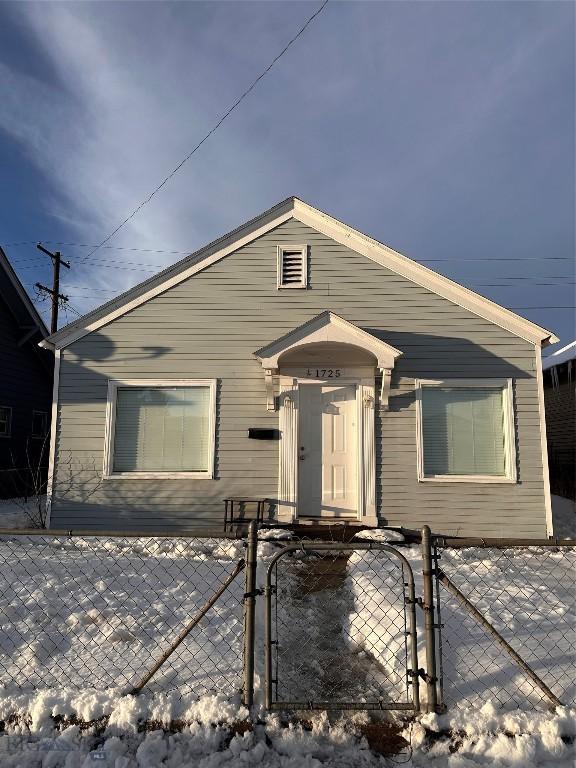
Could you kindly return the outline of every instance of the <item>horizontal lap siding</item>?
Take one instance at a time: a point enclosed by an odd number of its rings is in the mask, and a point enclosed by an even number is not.
[[[389,413],[383,414],[377,425],[377,480],[381,520],[388,524],[414,527],[427,523],[436,531],[474,535],[546,535],[534,349],[529,343],[385,269],[298,222],[290,221],[216,264],[63,350],[61,367],[57,473],[52,520],[54,527],[174,528],[222,522],[222,500],[226,495],[277,496],[278,443],[247,440],[249,426],[278,427],[278,414],[268,412],[262,370],[252,353],[328,308],[364,329],[380,332],[383,339],[404,352],[393,374]],[[108,378],[145,378],[218,378],[216,480],[101,480]],[[455,377],[514,377],[520,483],[516,485],[438,484],[417,482],[414,378]],[[310,289],[279,292],[276,288],[276,245],[306,243],[310,246]]]

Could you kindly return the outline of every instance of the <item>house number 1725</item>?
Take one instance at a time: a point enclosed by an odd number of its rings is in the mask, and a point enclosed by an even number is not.
[[[332,369],[308,368],[306,371],[306,376],[314,378],[337,378],[341,376],[341,369]]]

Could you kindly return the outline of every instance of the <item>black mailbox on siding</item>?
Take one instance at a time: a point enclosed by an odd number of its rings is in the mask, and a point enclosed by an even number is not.
[[[280,437],[280,432],[278,429],[268,428],[248,428],[248,438],[252,439],[261,440],[278,440]]]

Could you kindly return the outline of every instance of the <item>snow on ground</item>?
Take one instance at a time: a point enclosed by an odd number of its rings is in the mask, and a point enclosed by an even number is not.
[[[0,595],[1,634],[0,655],[3,679],[18,682],[23,688],[66,685],[72,688],[115,689],[116,695],[125,688],[135,685],[234,567],[244,554],[243,542],[196,539],[57,538],[47,533],[37,536],[3,536],[0,542],[0,578],[5,585]],[[239,665],[229,661],[241,657],[243,578],[239,576],[201,625],[200,630],[177,649],[169,664],[159,672],[152,685],[155,690],[194,688],[200,694],[217,688],[232,693],[239,687]]]
[[[554,713],[527,711],[502,712],[489,700],[482,707],[456,711],[445,715],[424,715],[412,729],[413,760],[407,764],[414,768],[471,768],[477,766],[491,766],[495,768],[573,768],[575,761],[574,738],[576,734],[576,712],[560,707]],[[441,734],[450,731],[452,738],[442,738]],[[438,739],[431,738],[431,734],[438,734]]]
[[[73,724],[58,731],[49,729],[47,723],[42,731],[32,733],[25,729],[11,728],[9,733],[0,737],[0,765],[4,768],[91,768],[95,765],[111,768],[245,768],[250,765],[269,768],[373,768],[403,764],[408,768],[474,768],[488,765],[498,768],[571,768],[575,765],[573,739],[576,734],[574,714],[562,709],[552,713],[521,712],[501,713],[489,702],[481,708],[439,716],[427,715],[404,727],[403,735],[408,743],[399,753],[387,758],[371,751],[361,729],[368,719],[364,713],[351,713],[331,723],[325,713],[314,713],[304,722],[284,723],[276,714],[263,717],[250,731],[241,732],[246,712],[217,697],[206,697],[190,708],[191,723],[175,734],[160,718],[155,729],[144,733],[137,730],[138,707],[120,700],[107,728],[94,727],[84,730]]]
[[[573,766],[575,762],[576,709],[564,707],[552,714],[546,711],[547,703],[525,676],[447,591],[441,586],[445,701],[449,705],[446,716],[426,715],[412,728],[413,766],[468,768],[478,765],[511,766]],[[576,554],[575,550],[536,549],[498,551],[483,549],[443,550],[440,566],[566,704],[574,705],[576,697],[576,618],[573,613],[576,602]],[[381,663],[390,681],[399,681],[405,670],[404,619],[402,600],[397,593],[398,575],[378,564],[383,553],[357,551],[348,559],[348,586],[354,594],[354,606],[349,617],[348,632],[352,640]],[[401,548],[413,568],[418,594],[422,594],[421,581],[422,564],[419,547]],[[418,653],[421,665],[425,655],[423,632],[419,633]],[[431,739],[428,732],[453,733],[452,738]],[[379,572],[387,583],[382,588],[374,575]],[[426,701],[426,685],[420,684],[421,698]],[[421,626],[423,614],[419,610],[416,616]]]
[[[6,536],[0,537],[0,678],[0,718],[6,725],[0,739],[1,768],[86,768],[96,764],[112,768],[217,768],[221,766],[262,766],[266,768],[372,767],[401,763],[412,767],[465,768],[486,765],[519,768],[569,767],[573,762],[574,712],[563,709],[551,714],[533,708],[508,712],[491,699],[501,684],[490,669],[482,675],[480,699],[469,709],[453,706],[445,716],[426,715],[403,731],[412,748],[390,761],[370,751],[358,728],[370,718],[364,713],[349,713],[337,722],[324,713],[306,714],[306,723],[283,724],[277,715],[266,715],[261,706],[262,599],[257,612],[257,713],[261,724],[242,734],[248,713],[240,703],[241,643],[243,576],[238,577],[224,596],[140,697],[127,694],[128,687],[141,676],[244,554],[243,542],[211,540],[54,538],[47,533],[40,537]],[[300,693],[310,697],[330,692],[321,653],[332,652],[340,670],[353,672],[353,696],[371,695],[395,681],[389,695],[398,697],[404,676],[404,621],[398,579],[388,568],[379,570],[382,588],[374,590],[375,552],[362,552],[326,572],[313,589],[302,589],[308,565],[298,552],[283,573],[283,599],[279,613],[290,658],[302,659]],[[524,578],[522,594],[539,600],[540,612],[531,617],[518,592],[513,595],[522,609],[510,631],[521,640],[523,626],[543,630],[552,606],[557,612],[570,595],[552,595],[564,564],[553,560],[553,577],[548,580],[534,571],[528,579],[520,568],[515,576]],[[458,568],[472,578],[482,563],[485,606],[495,621],[511,574],[487,561],[486,552],[464,554]],[[279,548],[272,531],[260,545],[260,557],[265,565]],[[54,722],[58,716],[96,723],[86,729]],[[568,648],[554,660],[554,669],[571,671]],[[461,663],[450,674],[465,675],[469,667],[463,663],[474,647],[462,647]],[[401,548],[419,573],[419,554],[416,548]],[[337,685],[350,684],[350,674],[337,674]],[[182,722],[178,733],[169,727],[174,721]],[[259,587],[264,583],[264,568],[259,569]],[[154,730],[140,732],[144,720]],[[459,688],[472,682],[458,677]]]
[[[390,528],[375,528],[371,529],[364,529],[362,530],[354,536],[354,540],[363,541],[372,541],[384,543],[404,542],[405,538],[401,532]]]
[[[554,536],[560,538],[569,538],[576,539],[576,502],[570,499],[555,495],[552,495],[552,506],[553,528]]]
[[[38,527],[36,522],[39,518],[38,509],[38,499],[34,497],[25,499],[23,498],[0,499],[0,528],[9,529],[24,529]],[[45,497],[41,497],[40,502],[41,506],[45,504]]]
[[[524,659],[530,664],[562,701],[573,704],[576,700],[576,617],[573,612],[576,601],[576,549],[545,548],[496,550],[472,548],[443,550],[440,564],[449,577]],[[450,706],[480,706],[490,700],[508,707],[542,705],[542,695],[508,656],[445,588],[440,586],[445,701]],[[383,554],[357,551],[348,560],[350,587],[355,596],[354,609],[350,615],[351,636],[380,659],[391,678],[401,679],[405,666],[403,603],[396,593],[398,579],[397,572],[378,566]],[[419,546],[401,549],[411,564],[416,582],[416,593],[422,595],[421,579],[422,565]],[[425,656],[424,633],[420,630],[418,654],[421,664]],[[384,574],[385,588],[379,585],[374,573]],[[417,611],[417,620],[422,625],[422,611]],[[425,699],[425,686],[421,684],[421,694]]]
[[[442,552],[441,565],[449,577],[564,703],[574,704],[576,700],[576,617],[574,611],[576,603],[576,548],[521,548],[502,550],[447,550]],[[477,706],[490,699],[505,706],[509,704],[542,706],[546,704],[541,693],[500,647],[460,606],[459,602],[441,587],[444,658],[446,704],[451,706],[463,702]]]

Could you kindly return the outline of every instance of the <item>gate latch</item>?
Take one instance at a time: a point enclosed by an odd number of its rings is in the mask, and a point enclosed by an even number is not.
[[[423,601],[421,597],[417,597],[412,600],[407,596],[406,595],[405,602],[408,605],[413,604],[417,605],[421,607],[423,606]]]
[[[244,593],[243,598],[246,599],[248,598],[260,596],[264,594],[264,590],[262,589],[256,589],[251,592],[248,592]]]
[[[420,668],[419,670],[418,668],[418,676],[422,679],[427,683],[434,683],[438,681],[438,679],[439,678],[428,675],[424,669]]]

